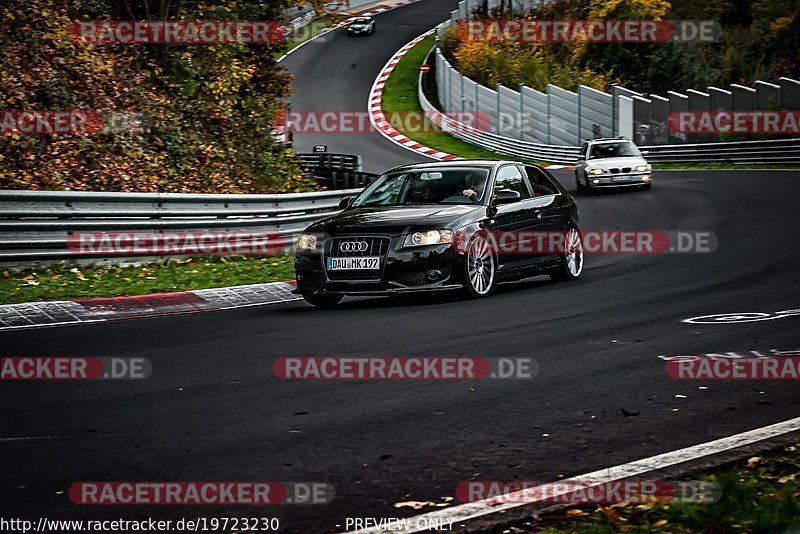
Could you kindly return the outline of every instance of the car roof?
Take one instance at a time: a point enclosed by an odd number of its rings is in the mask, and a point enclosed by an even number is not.
[[[502,160],[468,159],[459,159],[461,160],[441,161],[437,161],[426,163],[417,163],[398,166],[391,169],[391,171],[420,169],[425,168],[452,168],[457,167],[461,168],[466,167],[493,167],[505,164],[514,164],[525,165],[520,161]]]
[[[622,137],[615,138],[610,138],[590,139],[586,141],[590,144],[597,144],[615,142],[627,142],[631,143],[631,141],[626,138]]]

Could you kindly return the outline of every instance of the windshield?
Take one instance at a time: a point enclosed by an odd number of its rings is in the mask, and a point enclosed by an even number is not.
[[[489,168],[465,168],[445,168],[415,169],[411,171],[390,172],[379,177],[356,198],[352,206],[376,206],[446,204],[480,204],[483,199],[489,172]]]
[[[590,154],[587,159],[594,159],[618,157],[641,157],[635,146],[631,143],[623,140],[622,142],[597,144],[592,146],[590,150]]]
[[[363,18],[358,18],[360,19],[356,19],[351,23],[354,24],[367,24],[371,21],[369,19]]]

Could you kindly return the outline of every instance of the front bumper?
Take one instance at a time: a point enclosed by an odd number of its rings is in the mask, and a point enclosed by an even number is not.
[[[652,173],[632,173],[629,174],[595,175],[587,175],[587,181],[591,187],[614,187],[639,186],[652,183]]]
[[[388,251],[381,259],[381,272],[368,273],[375,279],[360,279],[356,276],[349,280],[335,279],[336,273],[348,273],[344,271],[338,271],[333,274],[325,266],[327,256],[321,251],[326,249],[324,242],[321,250],[296,252],[294,260],[297,285],[296,293],[311,295],[320,294],[365,295],[375,295],[424,291],[449,290],[461,287],[461,274],[463,270],[463,256],[454,251],[450,244],[406,248],[402,247],[403,237],[391,237]],[[335,257],[343,257],[335,253]]]

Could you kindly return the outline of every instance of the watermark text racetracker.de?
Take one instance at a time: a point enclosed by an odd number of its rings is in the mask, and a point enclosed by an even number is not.
[[[682,42],[713,42],[719,39],[722,29],[719,22],[711,20],[578,20],[510,19],[461,20],[456,26],[456,34],[461,41],[482,42],[570,43],[575,42],[604,43],[639,43],[644,44]]]
[[[72,484],[67,492],[71,502],[78,505],[160,505],[181,506],[204,505],[289,505],[329,504],[335,497],[335,489],[331,484],[324,482],[288,482],[244,481],[218,482],[139,481],[121,482],[82,481]]]
[[[278,232],[240,232],[220,231],[198,232],[177,232],[171,231],[161,233],[135,232],[77,232],[67,237],[67,249],[74,254],[137,255],[158,255],[171,254],[175,255],[198,254],[243,254],[274,255],[283,252],[287,246],[286,240]]]
[[[33,356],[29,357],[0,357],[0,380],[138,380],[148,378],[152,372],[152,364],[147,358],[133,357],[73,357],[51,356]]]
[[[78,520],[53,519],[42,517],[35,520],[16,518],[0,518],[0,532],[19,532],[25,534],[32,532],[58,534],[76,532],[97,532],[105,534],[112,532],[130,533],[151,532],[219,532],[227,534],[231,532],[263,532],[280,530],[280,520],[276,517],[197,517],[174,519],[130,519]]]
[[[431,356],[392,357],[372,356],[324,356],[320,357],[280,357],[273,363],[273,374],[281,380],[435,380],[531,379],[538,375],[539,365],[535,359],[528,357],[500,358],[449,356],[436,357]]]
[[[530,132],[532,119],[531,114],[517,113],[501,113],[496,123],[492,116],[483,111],[469,110],[448,112],[413,110],[385,111],[379,126],[388,125],[399,131],[407,133],[456,133],[485,132],[496,129],[500,132],[509,132],[519,130]],[[274,116],[273,125],[277,130],[295,134],[370,134],[378,131],[372,124],[372,113],[367,111],[325,110],[314,110],[310,111],[283,111]]]
[[[774,110],[756,110],[736,111],[716,110],[714,111],[683,111],[670,113],[667,119],[667,124],[670,131],[676,134],[756,134],[779,135],[800,135],[800,111]]]
[[[142,134],[148,132],[153,124],[149,115],[138,112],[129,112],[86,110],[18,110],[0,110],[0,135],[86,135],[109,134]]]
[[[189,45],[237,44],[250,45],[280,43],[285,42],[289,29],[280,21],[256,20],[229,21],[213,20],[157,20],[135,21],[85,20],[73,23],[68,29],[68,34],[74,41],[101,45],[115,45],[124,44],[131,45],[154,44]]]
[[[731,358],[700,358],[692,359],[686,358],[672,359],[666,362],[666,373],[670,378],[680,380],[800,380],[800,357],[785,357],[761,356],[759,357]]]
[[[714,233],[707,231],[694,231],[584,230],[577,233],[578,239],[574,239],[575,233],[570,231],[553,231],[521,230],[519,231],[481,231],[477,233],[486,240],[494,252],[501,254],[561,254],[566,250],[570,252],[580,250],[585,254],[654,254],[677,253],[712,253],[718,248],[718,239]],[[473,236],[470,232],[458,232],[454,235],[453,246],[458,251],[465,252]]]
[[[518,503],[544,503],[573,505],[592,504],[606,505],[625,502],[646,504],[650,503],[683,502],[710,503],[717,502],[721,496],[721,487],[712,481],[688,481],[644,480],[633,479],[613,481],[594,480],[581,478],[547,482],[524,480],[502,481],[483,481],[471,480],[460,483],[456,489],[456,496],[461,502],[468,503],[480,501],[488,501],[493,504]]]

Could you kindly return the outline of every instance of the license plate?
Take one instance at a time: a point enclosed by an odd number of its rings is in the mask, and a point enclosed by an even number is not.
[[[343,258],[329,257],[327,260],[327,270],[376,270],[380,268],[380,257],[351,257]]]

